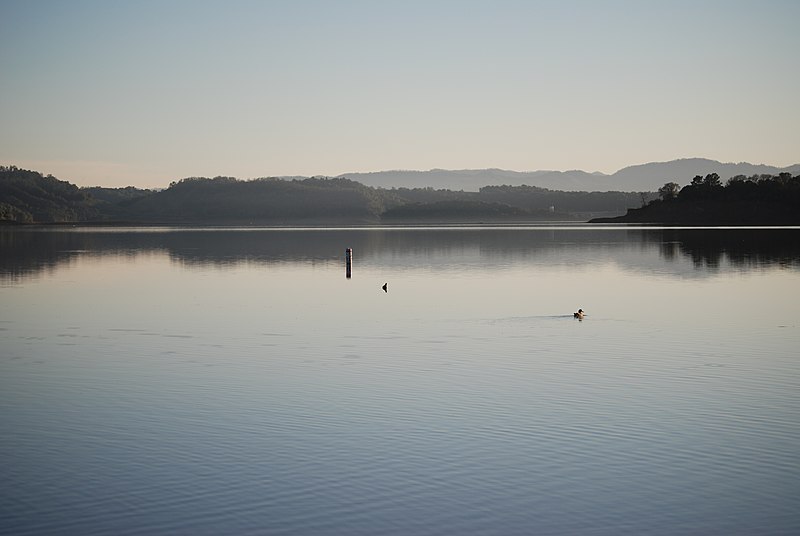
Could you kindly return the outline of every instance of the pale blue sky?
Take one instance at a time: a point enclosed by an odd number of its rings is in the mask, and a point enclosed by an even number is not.
[[[162,187],[185,176],[230,175],[245,178],[280,175],[336,175],[344,172],[431,168],[578,169],[611,172],[628,165],[686,157],[699,157],[785,166],[800,162],[800,1],[360,1],[242,1],[0,0],[0,163],[32,168],[81,185]]]

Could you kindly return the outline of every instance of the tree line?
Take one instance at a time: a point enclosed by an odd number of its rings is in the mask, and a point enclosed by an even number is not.
[[[724,184],[717,173],[711,173],[704,176],[698,175],[682,188],[677,182],[668,182],[658,190],[658,198],[650,201],[642,208],[630,208],[625,216],[592,220],[600,222],[637,222],[641,223],[737,225],[800,225],[800,175],[792,176],[789,172],[776,175],[738,175],[730,178]]]
[[[139,223],[256,224],[357,224],[364,223],[429,221],[501,221],[586,220],[586,214],[611,213],[620,214],[632,206],[638,206],[656,196],[655,192],[566,192],[528,186],[488,186],[474,192],[429,188],[373,188],[345,178],[316,177],[288,180],[269,177],[243,181],[232,177],[190,177],[172,183],[164,190],[95,187],[81,188],[52,176],[11,166],[0,166],[0,221],[22,223],[117,222]]]

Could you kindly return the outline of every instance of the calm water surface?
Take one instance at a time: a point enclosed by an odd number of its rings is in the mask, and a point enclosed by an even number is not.
[[[505,534],[798,534],[800,523],[800,229],[767,230],[592,228],[578,227],[317,230],[34,228],[0,230],[0,534]],[[353,278],[345,279],[344,249],[354,248]],[[570,315],[580,307],[588,312],[583,322]]]

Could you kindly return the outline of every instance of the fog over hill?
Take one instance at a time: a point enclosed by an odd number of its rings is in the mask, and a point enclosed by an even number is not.
[[[662,162],[656,162],[626,167],[610,175],[597,172],[592,173],[580,170],[560,171],[543,170],[522,172],[498,169],[466,170],[451,170],[435,169],[426,171],[399,170],[364,173],[348,173],[339,175],[372,187],[391,188],[419,188],[430,187],[441,189],[476,191],[482,186],[501,185],[526,185],[565,191],[655,191],[667,182],[676,182],[682,186],[688,184],[694,176],[716,173],[725,181],[732,176],[762,174],[776,175],[782,172],[797,174],[800,170],[800,163],[783,168],[763,164],[737,163],[722,163],[714,160],[699,158],[691,158]]]

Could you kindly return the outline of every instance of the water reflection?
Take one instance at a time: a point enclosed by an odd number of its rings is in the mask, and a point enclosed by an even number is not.
[[[797,267],[800,247],[800,229],[772,229],[768,230],[750,229],[664,229],[651,232],[646,240],[660,242],[662,255],[667,259],[683,256],[691,259],[695,268],[715,270],[726,263],[742,268],[766,267],[776,265],[786,267]]]
[[[165,533],[402,534],[550,534],[799,533],[800,423],[800,310],[791,293],[799,284],[797,231],[757,233],[579,228],[389,230],[27,229],[0,231],[0,431],[0,481],[5,483],[0,533],[151,534]],[[354,248],[354,280],[344,280],[344,248]],[[771,269],[740,277],[737,266]],[[584,323],[571,317],[579,306],[588,312]],[[19,285],[16,280],[57,272]]]
[[[607,261],[618,262],[633,270],[653,270],[670,273],[714,273],[726,267],[737,269],[779,267],[800,268],[800,229],[643,229],[574,227],[570,228],[533,227],[529,228],[345,229],[204,229],[180,228],[139,229],[119,228],[0,228],[0,279],[13,281],[49,272],[82,256],[164,254],[176,262],[187,265],[231,265],[246,262],[268,264],[292,262],[343,263],[344,248],[353,247],[360,264],[377,266],[407,264],[441,266],[457,263],[485,263],[505,265],[517,263],[584,264]],[[675,267],[683,261],[687,261],[684,271]]]

